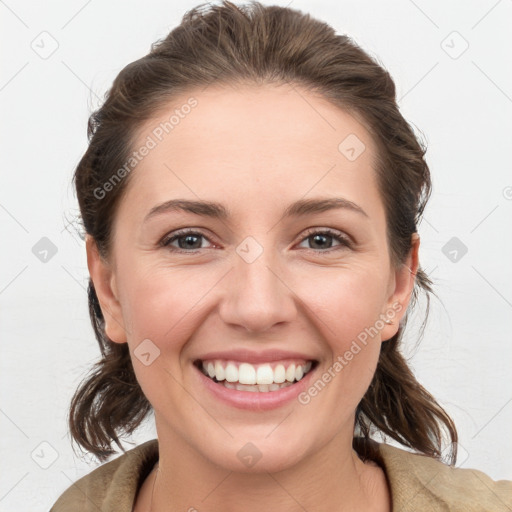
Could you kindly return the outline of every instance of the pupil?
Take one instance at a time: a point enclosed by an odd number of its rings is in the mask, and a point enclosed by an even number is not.
[[[196,243],[199,238],[198,236],[194,235],[187,235],[181,239],[185,241],[182,245],[180,242],[180,248],[195,248],[197,247],[192,247],[194,244],[194,240],[195,238]]]
[[[326,240],[333,237],[328,235],[316,234],[318,235],[313,235],[313,245],[316,245],[319,240],[321,245],[323,240],[324,244]],[[320,245],[321,248],[324,246]]]

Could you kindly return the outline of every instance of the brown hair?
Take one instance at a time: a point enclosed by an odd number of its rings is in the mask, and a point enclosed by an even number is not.
[[[389,248],[395,265],[403,262],[411,248],[411,240],[431,191],[430,173],[424,158],[425,150],[397,108],[394,83],[388,72],[346,36],[337,34],[330,26],[296,10],[252,2],[237,6],[225,0],[221,5],[200,5],[185,14],[181,23],[164,39],[153,45],[149,54],[125,67],[115,79],[103,105],[91,115],[88,126],[89,146],[78,165],[74,177],[85,232],[93,237],[102,256],[108,256],[112,222],[130,173],[106,193],[97,192],[128,159],[138,129],[174,96],[198,86],[244,82],[250,83],[297,84],[320,93],[335,105],[360,117],[378,144],[377,176],[386,211]],[[375,375],[356,411],[356,427],[362,435],[354,438],[354,447],[364,459],[371,455],[371,434],[375,430],[423,454],[441,459],[443,425],[451,438],[451,465],[456,461],[457,431],[451,418],[415,378],[399,349],[405,322],[393,338],[383,343]],[[89,281],[89,311],[102,357],[79,387],[72,400],[69,421],[72,438],[102,461],[115,452],[111,447],[113,440],[123,452],[118,435],[132,433],[152,409],[135,378],[127,344],[113,343],[105,334],[103,317],[93,284]],[[432,282],[419,268],[410,308],[414,306],[420,288],[429,296]]]

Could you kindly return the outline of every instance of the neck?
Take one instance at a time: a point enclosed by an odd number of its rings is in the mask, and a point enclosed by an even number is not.
[[[303,458],[292,467],[276,472],[266,471],[239,473],[222,468],[205,459],[188,445],[171,434],[159,430],[159,461],[157,470],[152,473],[145,483],[141,510],[156,512],[199,511],[207,509],[211,512],[234,512],[242,509],[246,512],[258,512],[265,509],[292,512],[331,510],[342,512],[352,510],[391,511],[389,491],[383,471],[374,463],[364,464],[352,448],[351,436],[338,435],[313,455]]]

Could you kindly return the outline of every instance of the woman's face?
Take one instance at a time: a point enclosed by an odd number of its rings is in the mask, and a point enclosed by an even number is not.
[[[112,248],[108,264],[99,259],[90,240],[88,244],[89,266],[105,317],[107,335],[115,342],[128,343],[137,379],[154,409],[159,438],[176,443],[216,465],[236,471],[276,471],[323,452],[335,438],[351,444],[355,411],[374,375],[382,342],[395,334],[409,299],[414,280],[408,268],[392,266],[387,242],[385,212],[375,176],[376,147],[367,130],[350,115],[300,87],[268,86],[213,87],[181,96],[143,126],[133,147],[139,160],[115,216]],[[417,243],[406,265],[416,268]],[[221,383],[202,373],[203,362],[206,370]]]

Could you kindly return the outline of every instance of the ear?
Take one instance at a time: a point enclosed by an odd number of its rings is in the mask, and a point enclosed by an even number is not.
[[[105,322],[105,332],[109,339],[116,343],[127,343],[126,333],[121,306],[118,300],[118,295],[115,283],[115,276],[111,265],[103,259],[99,253],[95,240],[90,235],[86,235],[86,246],[88,269],[98,298]]]
[[[420,239],[418,233],[413,233],[411,241],[411,249],[405,261],[398,267],[392,266],[388,291],[387,308],[382,314],[382,318],[387,319],[392,323],[387,323],[381,331],[381,336],[382,342],[391,338],[398,332],[400,322],[405,315],[411,298],[415,283],[417,270],[419,265],[419,251]]]

